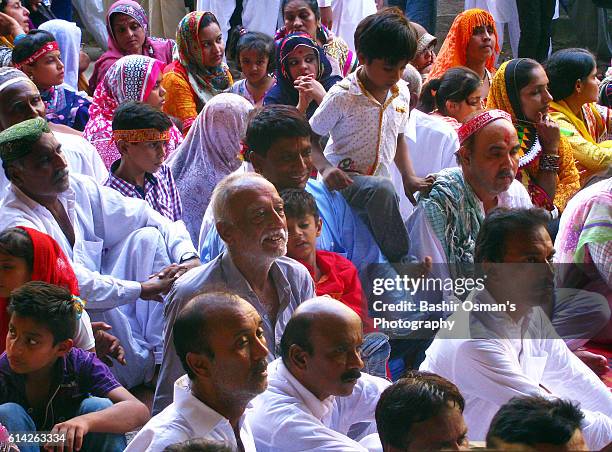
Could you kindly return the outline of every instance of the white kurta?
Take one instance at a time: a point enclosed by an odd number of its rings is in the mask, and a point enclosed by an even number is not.
[[[377,9],[375,0],[318,0],[319,7],[331,6],[333,19],[332,30],[335,35],[341,37],[348,45],[350,49],[354,52],[356,51],[354,43],[354,33],[357,26],[361,20],[370,15],[376,13]]]
[[[454,129],[444,121],[431,115],[426,114],[413,108],[410,113],[407,128],[404,134],[407,141],[410,155],[415,173],[418,177],[425,177],[430,174],[434,174],[445,168],[456,167],[457,163],[455,153],[459,148],[458,136]],[[405,222],[414,209],[412,204],[405,195],[402,178],[394,162],[391,166],[391,177],[400,199],[400,211]]]
[[[492,418],[499,408],[513,397],[537,395],[548,397],[559,397],[579,403],[586,417],[582,427],[583,433],[590,450],[599,450],[612,440],[612,396],[610,391],[596,375],[578,358],[573,354],[559,337],[541,309],[535,308],[517,323],[504,312],[476,312],[458,311],[448,318],[457,322],[452,332],[440,331],[427,351],[425,360],[419,369],[433,372],[448,379],[457,385],[466,401],[464,417],[468,426],[470,440],[484,441]],[[469,297],[477,304],[490,304],[495,302],[487,291],[471,293]]]
[[[124,451],[129,452],[162,452],[167,446],[196,438],[209,439],[222,442],[233,450],[237,450],[237,443],[234,432],[228,420],[205,404],[191,393],[189,378],[185,374],[174,383],[174,402],[147,422]],[[239,421],[240,433],[240,438],[246,452],[256,452],[253,436],[247,419],[244,414]]]
[[[113,189],[101,186],[88,176],[70,175],[70,188],[58,197],[69,217],[74,229],[75,243],[73,248],[50,211],[28,197],[12,184],[1,204],[0,230],[19,225],[28,226],[52,236],[72,262],[82,297],[88,302],[87,307],[93,320],[107,321],[113,328],[112,333],[120,339],[126,351],[127,366],[114,365],[112,369],[122,384],[129,387],[151,378],[156,358],[160,359],[163,320],[161,303],[140,301],[141,281],[146,281],[148,276],[171,262],[179,262],[182,256],[196,251],[183,222],[172,222],[155,211],[143,200],[124,197]]]
[[[368,451],[365,447],[346,436],[350,428],[355,423],[374,423],[375,408],[381,393],[390,383],[386,380],[363,373],[355,386],[351,395],[346,397],[330,397],[321,401],[309,391],[292,375],[279,358],[268,365],[268,389],[253,400],[253,410],[248,413],[255,440],[257,450],[262,452],[271,451],[278,452],[323,450],[328,451]]]

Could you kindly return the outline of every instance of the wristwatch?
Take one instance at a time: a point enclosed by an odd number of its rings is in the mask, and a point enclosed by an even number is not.
[[[181,258],[179,264],[181,264],[186,261],[196,258],[200,259],[199,258],[199,256],[197,253],[193,252],[187,252],[189,253],[185,253]]]

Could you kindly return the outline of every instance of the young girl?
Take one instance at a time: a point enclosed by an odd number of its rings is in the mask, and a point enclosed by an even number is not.
[[[244,29],[240,29],[235,33],[243,33],[237,38],[236,49],[234,54],[238,69],[242,72],[244,79],[237,81],[228,91],[228,92],[240,95],[252,103],[255,107],[259,107],[263,105],[263,100],[267,92],[274,85],[274,79],[270,74],[273,72],[275,47],[272,38],[260,32],[248,32],[244,33]]]
[[[39,89],[47,110],[46,117],[51,123],[62,124],[82,132],[89,118],[89,100],[62,86],[64,82],[64,66],[62,62],[59,47],[53,35],[45,30],[32,30],[16,44],[13,50],[12,59],[13,66],[21,70],[29,76]]]

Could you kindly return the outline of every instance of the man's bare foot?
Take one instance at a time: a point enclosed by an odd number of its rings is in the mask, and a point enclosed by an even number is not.
[[[608,365],[607,360],[604,356],[593,353],[581,348],[573,352],[578,357],[592,370],[599,376],[605,374],[609,369]]]

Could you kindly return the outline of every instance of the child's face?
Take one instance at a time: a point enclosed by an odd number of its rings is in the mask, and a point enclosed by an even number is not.
[[[287,255],[293,259],[309,261],[316,252],[316,239],[320,236],[322,223],[321,219],[316,220],[313,215],[308,214],[301,218],[287,217],[288,236],[287,251]]]
[[[26,263],[25,259],[13,256],[0,252],[0,297],[7,298],[14,289],[20,287],[31,279],[31,274]]]
[[[6,339],[6,351],[9,364],[13,372],[20,374],[27,374],[51,367],[59,357],[64,356],[70,349],[72,345],[72,340],[68,339],[57,344],[53,345],[54,338],[52,332],[45,326],[28,317],[23,317],[13,313],[9,322],[9,329]]]
[[[252,83],[260,82],[267,74],[267,69],[269,60],[268,56],[254,49],[240,51],[239,60],[241,70],[247,80]]]
[[[152,174],[158,171],[164,162],[166,157],[166,141],[146,141],[148,142],[126,143],[122,146],[122,158],[129,162],[130,166],[138,172],[143,172]]]
[[[312,75],[316,78],[318,77],[318,72],[317,68],[318,64],[318,58],[315,52],[312,48],[303,45],[299,45],[293,50],[291,52],[287,57],[286,63],[292,80],[296,80],[299,76]]]
[[[53,86],[61,85],[64,80],[64,66],[60,58],[60,50],[55,50],[50,52],[49,52],[33,64],[31,66],[31,74],[33,77],[35,84],[42,89],[48,89]]]
[[[154,86],[148,96],[145,102],[153,107],[161,110],[165,101],[166,90],[163,88],[162,83],[163,75],[161,70]]]
[[[389,90],[399,81],[408,62],[408,60],[401,60],[396,64],[391,64],[383,59],[373,59],[368,62],[363,54],[359,61],[364,61],[363,68],[365,78],[367,79],[374,90]]]

